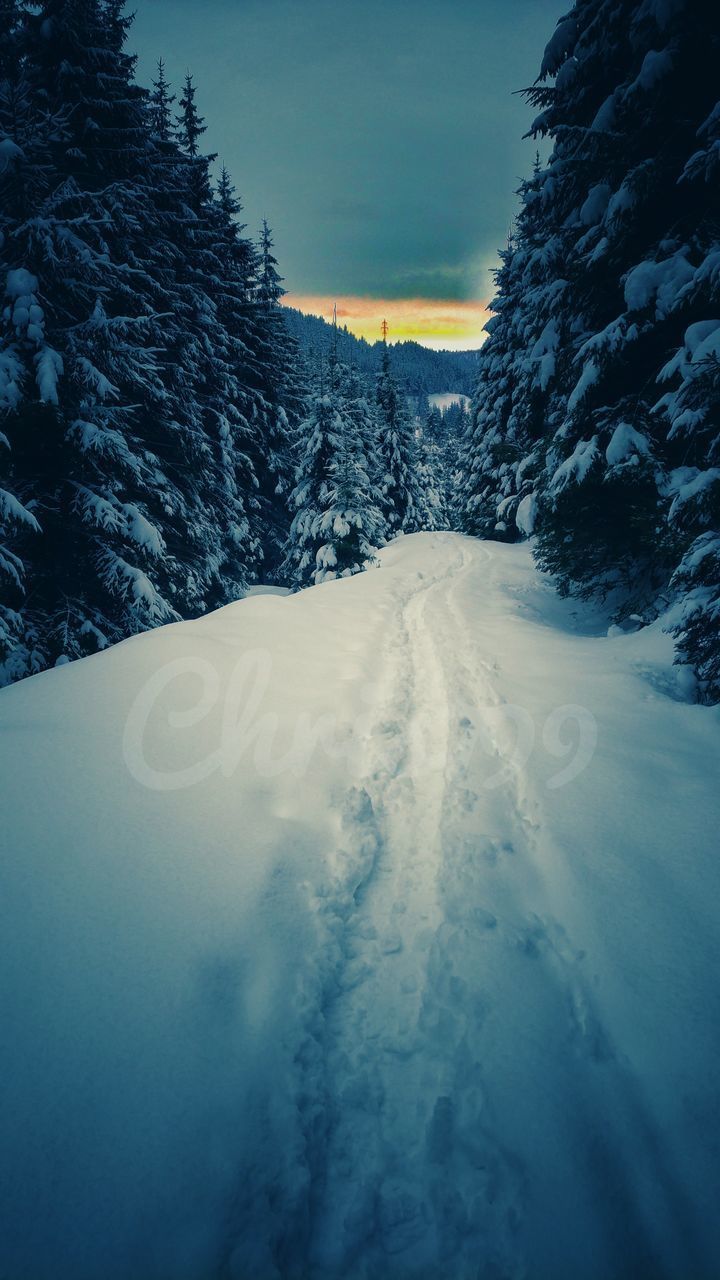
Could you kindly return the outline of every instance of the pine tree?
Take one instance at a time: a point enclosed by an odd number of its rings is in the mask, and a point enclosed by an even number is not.
[[[339,429],[333,441],[334,453],[329,467],[326,506],[318,525],[318,532],[325,540],[316,552],[315,581],[319,583],[333,578],[350,576],[376,563],[376,552],[383,533],[383,518],[378,502],[379,494],[372,484],[367,461],[358,438],[354,433],[349,415],[343,415]]]
[[[207,127],[196,106],[196,90],[191,73],[188,71],[185,78],[182,95],[179,100],[179,104],[181,111],[177,119],[181,143],[189,157],[194,160],[199,157],[199,140],[206,131]]]
[[[368,403],[356,374],[339,363],[334,350],[327,369],[322,371],[319,393],[314,397],[309,418],[301,426],[302,452],[291,502],[296,512],[290,530],[283,569],[284,577],[299,586],[316,584],[338,576],[349,576],[371,565],[384,534],[384,519],[381,507],[382,496],[374,478],[368,444],[372,421]]]
[[[422,501],[416,473],[417,461],[417,447],[414,424],[408,410],[405,397],[393,375],[388,347],[384,342],[380,375],[377,380],[376,394],[379,418],[378,448],[381,461],[383,506],[389,537],[417,530],[420,525]]]
[[[553,137],[554,149],[546,168],[538,167],[521,190],[522,208],[515,231],[502,262],[489,338],[483,349],[472,423],[462,453],[467,473],[463,527],[472,532],[509,538],[536,530],[540,566],[553,572],[562,591],[611,598],[616,616],[638,611],[650,619],[661,604],[669,578],[676,592],[689,594],[678,632],[680,656],[695,663],[710,697],[717,644],[717,559],[711,549],[718,513],[715,352],[718,306],[720,223],[716,210],[718,109],[715,74],[720,34],[708,7],[618,0],[579,0],[558,25],[529,98],[540,110],[531,132]]]
[[[149,625],[202,612],[239,595],[259,571],[264,530],[258,479],[273,410],[264,393],[278,360],[266,340],[256,296],[257,253],[237,222],[229,177],[216,200],[209,186],[209,157],[183,151],[153,116],[153,101],[133,82],[134,59],[123,51],[128,23],[120,0],[47,0],[37,11],[18,8],[7,31],[15,47],[0,83],[0,163],[7,181],[2,213],[2,274],[7,290],[0,328],[0,404],[2,423],[0,526],[6,541],[0,560],[0,670],[5,681],[66,657],[80,656]]]
[[[300,424],[307,417],[309,392],[307,375],[297,342],[289,332],[281,304],[285,291],[275,255],[272,231],[264,218],[256,250],[256,265],[254,283],[254,322],[263,359],[260,384],[264,407],[264,424],[262,440],[262,455],[258,460],[258,495],[263,519],[264,571],[271,579],[277,576],[284,554],[288,531],[288,504],[295,481],[296,460],[295,455]]]
[[[6,280],[6,319],[10,321],[10,338],[0,346],[0,411],[4,425],[17,411],[23,397],[25,373],[24,348],[32,344],[40,311],[33,287],[36,282],[29,272],[9,274],[7,254],[8,238],[17,220],[25,218],[44,187],[47,161],[41,122],[34,117],[31,96],[25,73],[24,14],[16,0],[4,0],[0,6],[0,178],[4,197],[0,213],[0,255]],[[9,433],[0,430],[0,684],[39,669],[42,662],[31,623],[23,609],[26,584],[25,547],[42,531],[32,509],[35,489],[19,475]]]
[[[102,634],[94,619],[100,615],[102,588],[101,558],[112,529],[95,518],[104,495],[85,485],[96,477],[101,440],[114,441],[118,433],[104,434],[98,422],[93,425],[91,403],[121,398],[108,369],[95,362],[89,341],[84,349],[81,336],[89,334],[100,296],[118,301],[137,292],[137,280],[130,289],[124,221],[117,198],[120,185],[128,182],[143,153],[143,94],[129,83],[133,62],[118,50],[125,33],[116,5],[49,2],[37,15],[31,13],[23,38],[23,74],[35,136],[51,118],[61,125],[47,136],[37,181],[24,185],[23,197],[6,226],[3,254],[6,268],[5,356],[17,362],[19,393],[6,418],[7,435],[13,447],[13,465],[19,491],[31,497],[38,536],[27,544],[27,576],[31,601],[23,610],[25,631],[37,638],[32,664],[51,661],[67,651],[82,653],[86,637]],[[6,670],[6,676],[17,676],[18,649]],[[146,323],[136,341],[141,350],[148,342]],[[40,202],[40,217],[28,217],[28,205]],[[98,426],[94,444],[85,449],[92,425]],[[111,239],[122,267],[111,265]],[[120,480],[114,480],[114,498],[119,505]],[[124,442],[128,458],[133,450]]]
[[[435,531],[450,528],[448,505],[448,481],[445,452],[431,435],[423,434],[418,445],[417,477],[420,500],[418,516],[418,527],[427,531]]]
[[[325,568],[319,563],[318,555],[325,543],[325,535],[321,529],[322,519],[330,504],[331,465],[344,429],[335,389],[323,387],[312,399],[309,416],[301,425],[301,436],[304,442],[302,455],[298,467],[296,484],[291,496],[291,505],[295,513],[291,524],[283,569],[283,577],[296,586],[307,586],[321,579]]]
[[[161,57],[157,64],[157,79],[152,82],[153,87],[149,96],[151,129],[156,136],[162,143],[168,143],[173,139],[175,130],[172,117],[172,106],[177,97],[171,93],[169,84],[165,76],[165,66],[164,61]]]
[[[275,308],[286,292],[283,287],[282,278],[279,273],[277,260],[274,254],[274,243],[271,230],[266,219],[263,218],[259,241],[259,265],[257,291],[258,300],[265,309],[270,312]]]

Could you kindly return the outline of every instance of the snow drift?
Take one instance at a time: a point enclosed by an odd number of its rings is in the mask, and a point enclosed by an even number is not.
[[[718,726],[718,712],[684,702],[686,686],[660,627],[609,636],[600,616],[560,601],[534,571],[528,548],[476,543],[456,535],[414,535],[386,549],[381,569],[291,596],[256,595],[196,622],[169,625],[0,693],[2,733],[2,1170],[0,1271],[7,1280],[270,1280],[274,1277],[676,1277],[711,1278],[718,1268],[717,1068]]]

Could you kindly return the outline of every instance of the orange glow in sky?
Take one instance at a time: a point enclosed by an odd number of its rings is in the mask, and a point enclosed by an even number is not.
[[[381,338],[382,319],[388,320],[388,342],[414,340],[428,347],[460,350],[478,348],[484,339],[483,328],[490,314],[484,302],[423,298],[386,300],[359,296],[334,297],[318,295],[291,294],[285,295],[284,303],[305,313],[320,316],[329,321],[333,319],[333,307],[337,306],[338,326],[345,326],[356,336],[373,343]]]

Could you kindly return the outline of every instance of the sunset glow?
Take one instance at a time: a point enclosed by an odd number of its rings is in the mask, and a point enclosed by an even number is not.
[[[413,340],[428,347],[461,350],[474,349],[480,346],[484,337],[483,328],[490,315],[486,303],[479,301],[460,301],[452,299],[417,298],[388,300],[359,296],[334,297],[318,295],[287,294],[284,303],[307,314],[318,315],[331,322],[335,305],[339,327],[346,326],[351,333],[372,343],[380,339],[383,318],[389,323],[388,342]]]

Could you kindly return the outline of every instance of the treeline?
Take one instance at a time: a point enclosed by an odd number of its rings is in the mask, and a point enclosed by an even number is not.
[[[373,565],[378,547],[397,533],[446,527],[458,518],[450,502],[458,489],[456,445],[464,421],[461,410],[431,411],[424,391],[467,388],[475,354],[434,353],[408,342],[389,348],[363,343],[319,320],[302,318],[280,306],[283,289],[267,224],[254,241],[246,235],[231,177],[202,146],[205,129],[191,75],[174,91],[160,62],[151,90],[136,85],[123,0],[0,0],[0,278],[4,292],[0,342],[0,684],[99,650],[137,631],[208,611],[238,597],[259,577],[302,587]]]
[[[281,288],[268,227],[254,244],[238,222],[240,206],[225,168],[214,183],[192,79],[188,76],[176,99],[160,65],[152,91],[134,83],[134,59],[124,50],[128,25],[121,0],[2,0],[0,7],[0,280],[5,294],[0,333],[0,536],[0,678],[4,682],[95,650],[146,627],[196,615],[237,597],[259,573],[270,573],[285,553],[296,430],[306,408],[301,363],[278,306]]]
[[[577,0],[547,45],[538,82],[527,94],[539,112],[530,133],[554,139],[553,155],[521,186],[521,209],[514,235],[502,258],[488,339],[482,350],[472,424],[463,449],[464,492],[461,526],[474,535],[512,539],[535,532],[538,562],[556,576],[561,592],[610,600],[617,619],[651,620],[669,608],[680,661],[694,664],[705,700],[720,699],[720,109],[717,78],[720,26],[714,6],[677,0]]]
[[[450,392],[471,395],[476,384],[478,351],[435,351],[410,340],[392,344],[393,371],[407,394],[413,396]],[[328,359],[335,345],[341,361],[356,368],[369,377],[375,377],[380,371],[383,358],[383,342],[370,343],[356,337],[344,326],[339,326],[335,336],[332,325],[320,317],[302,313],[287,306],[285,312],[289,329],[298,342],[311,368],[317,368],[319,361]]]
[[[305,586],[362,571],[376,563],[376,550],[399,534],[450,528],[456,515],[450,504],[458,486],[457,449],[467,421],[461,405],[451,405],[443,414],[423,397],[413,413],[412,404],[394,370],[395,352],[382,343],[380,372],[374,382],[341,360],[339,331],[327,359],[320,362],[308,420],[303,426],[298,459],[297,482],[291,497],[294,513],[282,575],[291,585]]]

